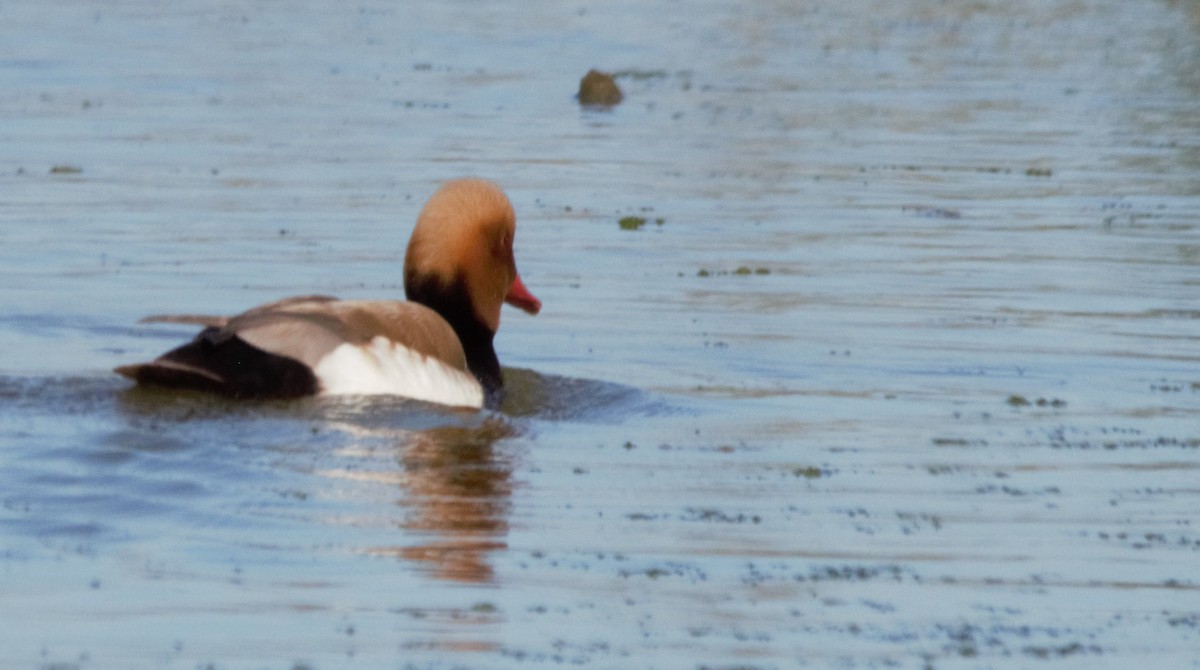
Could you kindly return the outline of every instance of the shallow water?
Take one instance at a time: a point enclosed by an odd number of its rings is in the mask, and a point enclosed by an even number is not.
[[[838,3],[544,3],[506,10],[469,3],[284,5],[28,3],[0,10],[0,350],[0,635],[4,668],[160,668],[502,667],[853,668],[1200,667],[1200,303],[1200,10],[1195,3],[1159,1],[947,3],[850,1]],[[404,242],[420,204],[442,179],[469,173],[503,183],[519,214],[518,265],[546,309],[535,319],[510,311],[497,340],[511,392],[500,414],[467,413],[385,398],[249,404],[132,389],[109,369],[159,353],[191,334],[185,327],[136,325],[152,312],[226,313],[291,294],[397,297]],[[627,98],[613,110],[581,110],[572,97],[580,76],[596,65],[616,72]],[[648,219],[638,231],[617,224],[631,214]]]

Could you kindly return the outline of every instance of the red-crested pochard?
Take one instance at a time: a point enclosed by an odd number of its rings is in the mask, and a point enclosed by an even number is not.
[[[263,305],[232,317],[183,315],[149,317],[142,322],[192,323],[206,327],[191,341],[148,363],[118,367],[115,371],[142,384],[210,391],[238,398],[290,398],[318,394],[390,394],[454,406],[497,407],[502,397],[503,378],[493,343],[503,302],[537,315],[542,303],[523,286],[512,255],[516,219],[510,202],[500,188],[487,180],[468,178],[447,182],[426,202],[411,236],[403,265],[406,301],[340,300],[324,296],[294,297]]]

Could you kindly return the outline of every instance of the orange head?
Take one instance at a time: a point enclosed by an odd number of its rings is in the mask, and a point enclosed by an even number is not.
[[[421,212],[409,242],[405,260],[406,287],[416,280],[427,281],[434,278],[441,286],[448,287],[461,280],[474,313],[493,333],[499,326],[501,305],[506,302],[532,314],[538,314],[542,303],[524,286],[517,271],[513,251],[515,216],[511,203],[501,189],[489,180],[465,178],[446,182],[430,198]]]

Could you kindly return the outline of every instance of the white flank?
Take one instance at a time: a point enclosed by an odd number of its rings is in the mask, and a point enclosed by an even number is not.
[[[482,407],[483,395],[481,386],[472,375],[449,366],[437,359],[425,356],[383,337],[375,337],[367,345],[341,344],[320,360],[314,368],[314,372],[321,385],[322,393],[332,395],[396,395],[453,406]]]

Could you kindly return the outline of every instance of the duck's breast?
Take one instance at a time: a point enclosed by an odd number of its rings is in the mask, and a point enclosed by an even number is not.
[[[389,394],[454,406],[483,407],[483,393],[479,382],[469,373],[382,336],[376,336],[364,344],[345,343],[336,347],[318,361],[313,369],[323,394],[336,395],[356,395]]]

